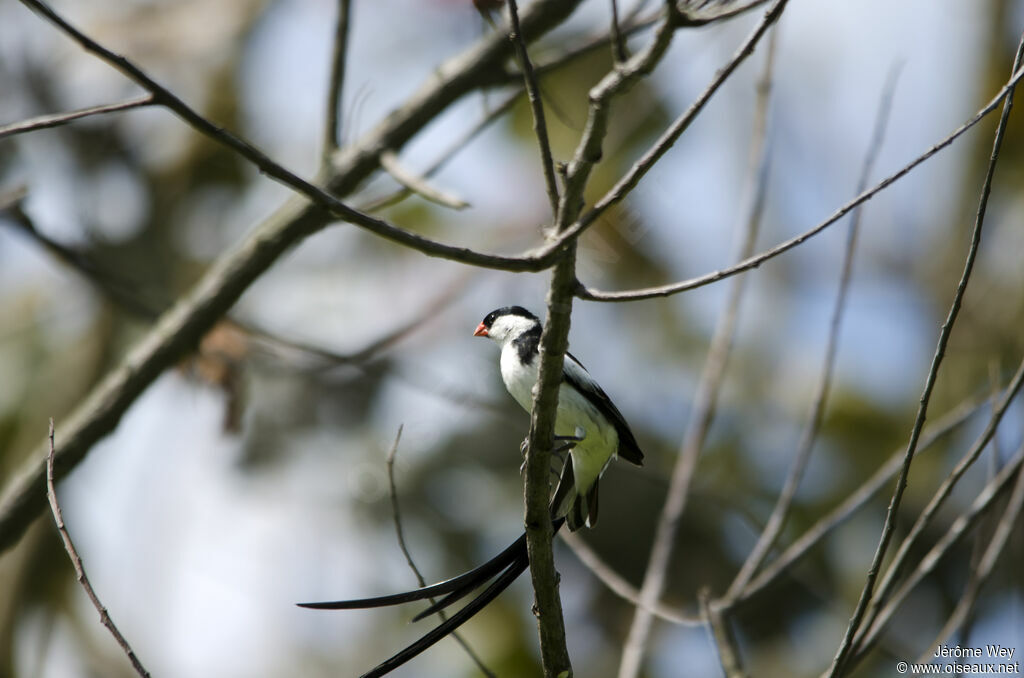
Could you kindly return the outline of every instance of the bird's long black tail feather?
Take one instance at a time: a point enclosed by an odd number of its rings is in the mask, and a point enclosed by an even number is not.
[[[441,624],[404,649],[361,676],[361,678],[380,678],[418,655],[454,631],[492,601],[518,578],[528,567],[524,541],[524,549],[521,557],[516,558],[489,587]]]
[[[426,599],[445,594],[461,594],[448,602],[454,602],[492,578],[510,565],[526,552],[525,533],[503,551],[482,565],[472,570],[447,580],[428,586],[396,594],[360,599],[321,602],[297,603],[298,606],[311,609],[365,609],[390,606]]]
[[[441,599],[414,617],[414,622],[443,610],[493,579],[489,586],[457,612],[419,639],[366,673],[360,678],[380,678],[421,653],[462,625],[509,587],[527,569],[529,562],[525,532],[508,547],[485,563],[470,571],[439,583],[402,593],[361,599],[322,602],[298,603],[300,607],[315,609],[363,609],[390,606],[445,595]],[[565,517],[559,517],[560,508],[574,489],[574,479],[571,458],[566,458],[559,482],[551,501],[552,527],[556,534],[565,522]]]

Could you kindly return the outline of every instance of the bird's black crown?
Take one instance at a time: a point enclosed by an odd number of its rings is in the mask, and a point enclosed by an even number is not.
[[[537,316],[520,306],[510,306],[497,309],[487,314],[481,323],[487,328],[490,329],[497,318],[508,315],[518,316],[534,320],[539,320]]]

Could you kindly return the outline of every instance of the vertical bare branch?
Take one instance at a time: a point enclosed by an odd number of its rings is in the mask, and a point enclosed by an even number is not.
[[[547,301],[547,314],[539,349],[539,375],[532,408],[524,486],[526,535],[531,577],[535,595],[543,667],[546,678],[560,678],[573,675],[566,643],[564,621],[552,548],[553,531],[548,505],[550,494],[550,464],[559,389],[562,381],[563,360],[568,347],[568,333],[571,320],[572,296],[575,283],[575,248],[574,244],[557,263],[552,274]]]
[[[329,212],[296,197],[252,230],[252,234],[218,258],[188,293],[160,319],[111,372],[100,381],[65,421],[63,441],[56,450],[55,472],[58,479],[74,468],[95,442],[110,432],[137,397],[169,366],[194,347],[202,337],[255,280],[297,242],[326,226],[332,220]],[[508,41],[499,36],[488,36],[446,63],[372,131],[340,153],[330,191],[343,195],[368,177],[378,167],[380,148],[399,148],[462,95],[488,82],[509,51]],[[7,478],[0,495],[0,552],[15,544],[29,524],[45,509],[45,499],[39,490],[45,479],[45,440],[38,455]],[[136,66],[82,34],[40,0],[22,0],[22,4],[37,12],[89,52],[97,55],[144,87],[160,87]],[[531,41],[565,20],[582,0],[534,0],[520,16],[524,37]],[[251,161],[258,157],[228,140],[217,127],[176,98],[159,98],[161,103],[199,131],[216,139]],[[544,269],[555,257],[536,266],[535,270]]]
[[[788,0],[775,0],[762,19],[724,67],[719,70],[709,84],[693,104],[669,126],[650,148],[611,189],[588,210],[572,228],[570,232],[582,231],[609,208],[619,202],[634,189],[642,178],[675,143],[721,86],[753,51],[767,30],[781,15]],[[686,22],[686,16],[678,15],[673,18],[673,22]],[[638,57],[633,57],[630,64]]]
[[[595,552],[587,542],[575,533],[563,532],[559,534],[563,541],[586,568],[598,578],[614,594],[636,606],[641,606],[639,591],[618,573]],[[683,610],[670,607],[660,603],[650,611],[653,615],[670,623],[691,626],[698,626],[704,623],[702,616],[690,614]]]
[[[575,270],[576,249],[574,240],[559,250],[561,255],[554,265],[548,294],[546,320],[540,343],[539,375],[533,402],[526,465],[525,488],[527,544],[537,607],[544,672],[551,678],[564,674],[571,675],[571,664],[565,644],[564,624],[552,551],[552,530],[548,507],[550,458],[559,388],[561,383],[564,356],[567,349],[573,297],[577,285]],[[608,74],[591,90],[587,124],[571,161],[564,170],[564,188],[558,199],[553,234],[557,236],[564,233],[579,216],[587,183],[594,165],[600,160],[607,127],[611,99],[651,72],[666,52],[676,27],[674,14],[667,8],[664,18],[648,48]]]
[[[993,439],[996,431],[1007,409],[1024,385],[1024,361],[1023,359],[1009,385],[993,409],[988,422],[975,441],[940,485],[902,542],[888,567],[865,615],[865,631],[856,635],[854,639],[854,649],[859,654],[864,654],[867,629],[876,627],[875,620],[880,614],[880,609],[886,601],[905,565],[910,555],[911,549],[952,491],[953,487]]]
[[[861,205],[853,213],[848,231],[837,294],[832,314],[822,370],[808,423],[800,439],[796,454],[776,504],[760,537],[727,591],[726,598],[732,598],[741,592],[764,561],[781,532],[793,500],[810,458],[825,410],[832,379],[841,321],[852,273],[858,231],[863,210]],[[858,195],[864,191],[883,141],[898,71],[893,71],[884,87],[877,114],[873,133],[863,165],[857,189]]]
[[[52,417],[49,421],[49,451],[47,456],[46,493],[55,523],[75,572],[76,578],[99,615],[101,623],[106,627],[129,659],[135,672],[144,678],[149,678],[149,674],[140,661],[131,646],[118,629],[92,587],[86,574],[81,560],[66,528],[55,490],[53,467],[54,461],[54,423]]]
[[[851,667],[862,658],[878,638],[882,630],[909,594],[925,576],[932,572],[941,560],[948,555],[961,538],[971,530],[992,506],[997,498],[1008,489],[1024,463],[1024,445],[1022,445],[1008,462],[993,479],[985,486],[972,503],[969,509],[956,518],[945,533],[926,554],[887,603],[865,633],[865,638],[855,654],[851,652],[847,665]]]
[[[947,318],[942,326],[930,369],[928,373],[902,467],[888,509],[877,548],[871,563],[861,595],[829,671],[830,678],[841,675],[851,651],[853,641],[872,596],[880,567],[890,542],[895,524],[895,518],[900,506],[919,438],[924,425],[931,396],[952,330],[957,318],[978,251],[991,184],[1012,106],[1014,90],[1010,89],[1004,101],[1002,113],[996,132],[991,155],[982,189],[971,240],[962,273]],[[1024,56],[1024,35],[1022,35],[1011,72],[1016,73]]]
[[[341,145],[342,99],[348,48],[348,39],[350,27],[350,10],[351,0],[338,0],[336,21],[326,103],[326,111],[324,132],[322,169],[326,172],[331,168],[333,155]]]
[[[523,72],[524,81],[533,116],[535,133],[538,141],[545,184],[553,216],[557,213],[559,201],[559,192],[556,180],[553,160],[542,101],[536,76],[521,31],[516,0],[508,0],[511,25],[510,39],[514,44],[518,62]]]
[[[937,636],[918,661],[923,663],[932,657],[934,649],[949,638],[967,619],[970,612],[973,608],[979,594],[1003,551],[1024,507],[1024,463],[1017,474],[1017,479],[1006,507],[984,552],[956,606]]]
[[[746,678],[747,674],[743,669],[740,662],[738,649],[728,626],[728,622],[724,617],[720,609],[712,604],[711,591],[707,588],[702,588],[698,594],[698,599],[702,613],[706,620],[717,652],[723,673],[726,678]]]
[[[641,604],[635,611],[619,667],[619,678],[633,678],[638,675],[653,621],[651,610],[657,606],[663,590],[671,552],[686,503],[690,483],[700,452],[714,416],[719,392],[725,374],[745,287],[745,276],[731,280],[726,304],[716,326],[687,427],[670,483],[668,495],[656,528],[655,537],[640,593]],[[747,208],[742,212],[744,220],[737,259],[742,261],[753,251],[762,214],[767,182],[768,156],[766,138],[767,120],[773,50],[770,49],[765,61],[754,124],[747,195]]]
[[[826,535],[849,517],[879,491],[900,469],[903,456],[903,448],[893,452],[887,461],[867,480],[836,507],[817,521],[776,558],[744,588],[735,602],[742,602],[763,590],[776,580]],[[922,453],[942,437],[959,427],[981,408],[977,401],[967,401],[940,418],[932,425],[926,428],[919,444],[918,454]]]
[[[627,60],[628,56],[626,49],[624,36],[621,30],[619,16],[617,0],[610,0],[611,18],[611,40],[613,60],[615,64],[623,63]]]
[[[394,464],[403,428],[400,425],[393,444],[386,457],[386,463],[389,491],[393,521],[399,546],[420,587],[426,587],[427,583],[414,561],[405,541],[398,496],[394,473]],[[463,649],[480,670],[484,674],[490,678],[495,678],[495,674],[489,669],[459,632],[455,630],[451,634],[453,638]],[[441,610],[437,612],[442,621],[447,621],[447,614]],[[436,602],[435,598],[427,598],[433,606]]]

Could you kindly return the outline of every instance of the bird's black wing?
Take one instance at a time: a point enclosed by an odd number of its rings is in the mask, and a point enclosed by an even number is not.
[[[563,366],[563,380],[578,391],[582,395],[608,419],[616,429],[619,440],[618,456],[636,465],[642,465],[643,459],[643,454],[629,426],[621,413],[600,386],[590,375],[580,361],[567,351]]]

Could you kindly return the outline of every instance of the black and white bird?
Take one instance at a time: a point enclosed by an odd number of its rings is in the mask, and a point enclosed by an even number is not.
[[[556,532],[566,522],[572,530],[595,524],[598,508],[598,481],[611,461],[617,456],[638,465],[642,464],[643,454],[622,415],[603,390],[575,357],[567,353],[564,359],[554,434],[566,442],[570,457],[565,464],[551,503],[552,526]],[[525,533],[506,549],[476,569],[437,584],[397,594],[361,599],[298,604],[311,609],[360,609],[389,606],[436,597],[441,598],[414,617],[415,622],[442,610],[487,584],[486,588],[462,608],[418,640],[365,674],[360,678],[379,678],[416,656],[452,632],[487,605],[523,573],[529,565]],[[509,306],[490,312],[476,328],[474,335],[489,337],[501,346],[500,371],[508,392],[528,412],[532,411],[533,391],[538,380],[540,343],[542,324],[536,316],[520,306]]]
[[[571,466],[564,470],[563,482],[573,479],[573,486],[559,506],[551,507],[555,516],[565,515],[569,528],[574,531],[585,525],[590,528],[596,523],[598,512],[598,482],[611,460],[617,456],[637,465],[642,465],[643,455],[625,419],[604,391],[570,352],[564,358],[554,435],[572,442],[570,452]],[[539,345],[543,327],[538,317],[520,306],[511,306],[495,310],[488,314],[476,328],[474,335],[491,338],[501,347],[500,370],[505,386],[514,399],[528,412],[532,412],[533,394],[539,371]]]

